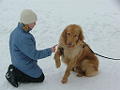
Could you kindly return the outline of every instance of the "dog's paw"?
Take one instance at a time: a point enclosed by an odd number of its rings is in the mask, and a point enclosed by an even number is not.
[[[59,58],[56,54],[54,57],[56,66],[56,68],[59,68],[61,66],[60,57]]]
[[[68,79],[63,79],[60,81],[64,84],[67,83]]]
[[[59,68],[61,65],[60,61],[59,63],[56,63],[56,68]]]
[[[83,77],[84,75],[79,73],[75,76],[79,77]]]

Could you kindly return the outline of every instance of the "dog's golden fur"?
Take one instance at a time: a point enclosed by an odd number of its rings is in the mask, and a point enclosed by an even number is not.
[[[65,73],[61,82],[64,83],[66,83],[70,74],[70,71],[74,71],[77,72],[77,76],[86,76],[88,77],[96,75],[98,72],[98,68],[99,62],[97,58],[94,53],[93,54],[90,48],[84,41],[83,31],[82,30],[80,26],[73,24],[68,26],[67,26],[63,32],[62,33],[60,37],[60,38],[57,50],[56,50],[54,58],[55,59],[56,67],[59,68],[61,64],[61,60],[60,62],[61,59],[67,66]]]

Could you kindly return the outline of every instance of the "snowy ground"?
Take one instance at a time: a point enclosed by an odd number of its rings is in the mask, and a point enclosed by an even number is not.
[[[109,56],[115,58],[120,58],[120,53],[119,55],[120,47],[120,1],[118,0],[0,0],[0,58],[1,56],[0,64],[1,68],[0,69],[0,90],[15,90],[17,89],[13,87],[7,82],[7,81],[4,76],[6,72],[8,66],[11,62],[10,61],[9,49],[8,44],[10,32],[16,27],[19,20],[19,16],[22,10],[26,8],[28,8],[32,9],[36,12],[38,16],[38,20],[37,25],[32,32],[35,37],[37,44],[37,49],[41,49],[53,46],[53,45],[57,44],[59,37],[61,33],[67,25],[72,24],[77,24],[82,26],[84,31],[85,39],[86,42],[91,46],[94,51],[103,55]],[[60,81],[64,73],[65,67],[63,63],[61,68],[57,70],[55,66],[53,58],[54,53],[53,55],[47,58],[39,60],[39,65],[43,70],[45,74],[46,78],[44,82],[36,84],[32,83],[28,84],[21,84],[19,88],[17,90],[120,90],[120,61],[114,61],[106,59],[99,57],[100,63],[100,72],[97,76],[89,78],[84,77],[78,78],[75,73],[71,73],[69,80],[67,84],[61,84],[61,82]]]

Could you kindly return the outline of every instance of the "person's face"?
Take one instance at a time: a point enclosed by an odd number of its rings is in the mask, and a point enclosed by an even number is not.
[[[28,24],[31,29],[33,29],[33,28],[36,24],[36,22],[35,22],[31,24]]]

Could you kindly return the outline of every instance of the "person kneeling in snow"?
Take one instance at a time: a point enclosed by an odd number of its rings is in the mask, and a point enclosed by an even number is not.
[[[26,9],[22,11],[19,24],[18,25],[12,32],[10,36],[9,44],[10,50],[11,60],[12,64],[10,66],[9,64],[8,70],[5,76],[8,81],[14,86],[17,87],[19,86],[19,82],[43,82],[45,77],[43,73],[41,68],[38,66],[37,61],[39,59],[41,59],[49,56],[53,53],[51,52],[55,52],[55,49],[56,45],[50,48],[49,48],[42,50],[36,50],[36,44],[35,40],[33,36],[30,32],[36,24],[37,18],[36,14],[31,10],[30,9]]]

